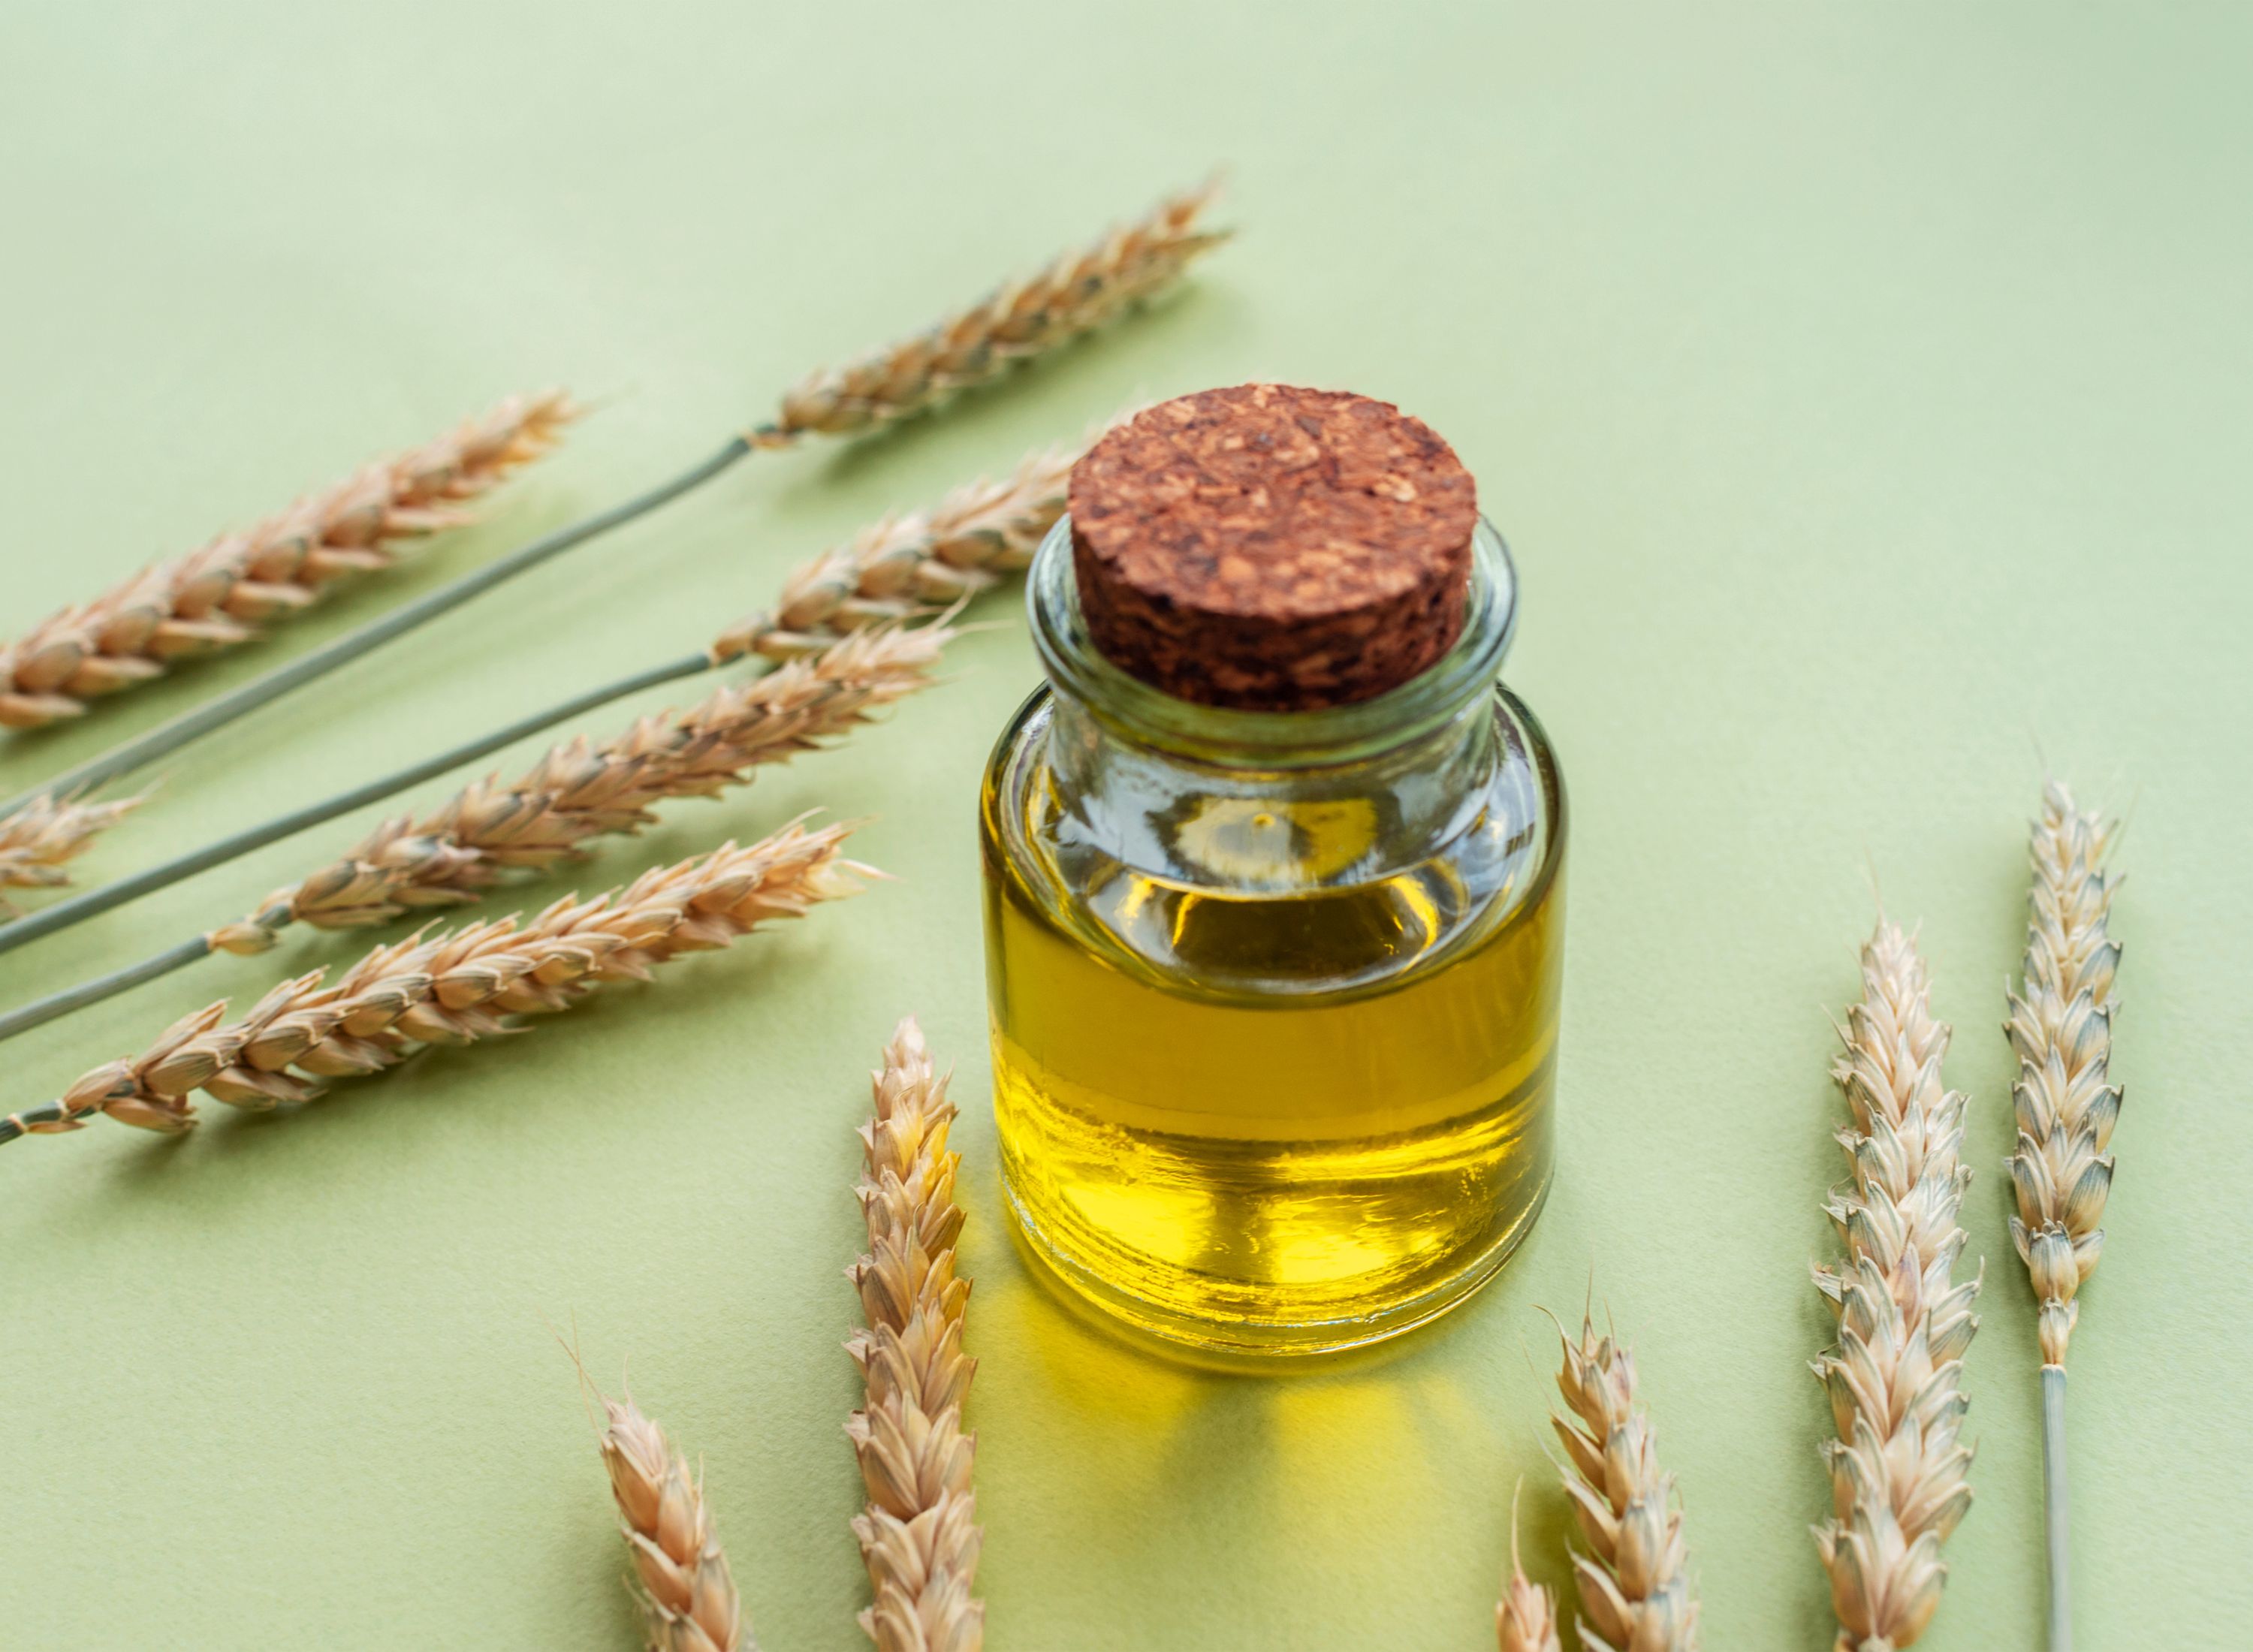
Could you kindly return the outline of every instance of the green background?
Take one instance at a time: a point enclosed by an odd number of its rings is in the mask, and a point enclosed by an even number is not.
[[[1968,1359],[1977,1503],[1950,1552],[1937,1652],[2038,1646],[2041,1550],[2030,1295],[2004,1234],[2008,1063],[1997,1028],[2021,935],[2024,826],[2047,769],[2130,815],[2118,1181],[2075,1349],[2073,1456],[2082,1642],[2089,1648],[2242,1646],[2247,1584],[2252,1151],[2241,1126],[2253,890],[2253,26],[2240,8],[544,5],[18,7],[0,32],[6,626],[518,388],[562,381],[602,405],[565,450],[402,576],[369,582],[266,647],[185,672],[51,736],[8,739],[9,791],[699,456],[815,365],[916,324],[1224,161],[1241,240],[1202,267],[1182,301],[895,439],[759,458],[660,517],[580,552],[206,743],[85,863],[116,874],[696,645],[833,540],[1135,399],[1259,375],[1397,399],[1449,436],[1512,541],[1526,589],[1510,680],[1547,721],[1573,787],[1575,824],[1556,1196],[1493,1289],[1392,1357],[1277,1382],[1173,1370],[1114,1346],[1055,1308],[1022,1272],[1000,1226],[983,1044],[972,800],[987,742],[1037,673],[1011,601],[947,687],[523,898],[599,886],[814,806],[873,819],[858,851],[899,880],[721,957],[628,987],[506,1048],[443,1055],[295,1117],[241,1118],[171,1143],[102,1122],[0,1162],[0,1641],[10,1648],[279,1645],[602,1649],[635,1644],[618,1543],[571,1368],[551,1332],[575,1323],[593,1372],[634,1392],[705,1467],[733,1568],[770,1649],[849,1648],[863,1586],[845,1438],[864,1071],[911,1009],[958,1072],[980,1479],[996,1649],[1469,1648],[1487,1644],[1513,1483],[1526,1479],[1530,1560],[1555,1577],[1562,1531],[1543,1449],[1551,1333],[1593,1286],[1639,1355],[1665,1459],[1679,1472],[1709,1642],[1723,1649],[1827,1645],[1830,1621],[1808,1525],[1826,1411],[1803,1363],[1827,1336],[1805,1269],[1830,1239],[1817,1209],[1838,1164],[1827,1018],[1852,992],[1874,901],[1917,920],[1971,1097],[1971,1247],[1989,1265],[1984,1329]],[[0,962],[17,1000],[244,910],[364,824],[339,823]],[[8,1105],[34,1101],[217,994],[355,954],[349,937],[213,963],[7,1046]]]

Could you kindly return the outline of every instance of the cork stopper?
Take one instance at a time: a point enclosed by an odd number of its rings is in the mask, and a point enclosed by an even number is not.
[[[1391,405],[1361,396],[1266,383],[1201,392],[1153,407],[1106,434],[1074,467],[1069,490],[1076,579],[1093,645],[1111,663],[1168,694],[1210,706],[1275,711],[1314,710],[1372,698],[1421,673],[1450,649],[1463,626],[1476,508],[1474,482],[1451,449],[1429,428]]]

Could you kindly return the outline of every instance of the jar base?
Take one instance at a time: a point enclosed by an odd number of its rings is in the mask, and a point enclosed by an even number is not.
[[[1337,1317],[1289,1324],[1186,1314],[1121,1289],[1083,1266],[1054,1245],[1015,1190],[1004,1163],[1001,1181],[1013,1240],[1035,1272],[1063,1304],[1104,1329],[1160,1356],[1233,1370],[1273,1370],[1294,1362],[1342,1356],[1391,1341],[1433,1322],[1469,1299],[1495,1278],[1531,1230],[1545,1206],[1553,1172],[1545,1167],[1532,1196],[1513,1222],[1457,1272],[1418,1296],[1392,1304],[1379,1314]]]

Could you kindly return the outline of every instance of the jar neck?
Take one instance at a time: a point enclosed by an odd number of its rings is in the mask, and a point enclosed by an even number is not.
[[[1463,632],[1448,653],[1414,680],[1369,701],[1308,712],[1256,712],[1197,705],[1161,693],[1120,671],[1096,652],[1081,616],[1068,517],[1043,541],[1028,579],[1032,630],[1055,692],[1044,751],[1062,814],[1057,828],[1073,847],[1198,885],[1259,892],[1350,883],[1389,875],[1426,857],[1476,817],[1498,757],[1492,692],[1514,628],[1516,582],[1505,545],[1483,520],[1475,533]]]

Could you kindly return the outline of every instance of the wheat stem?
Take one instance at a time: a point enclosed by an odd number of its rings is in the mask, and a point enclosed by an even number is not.
[[[981,1542],[972,1482],[976,1439],[961,1430],[961,1408],[977,1364],[962,1352],[962,1328],[970,1282],[957,1272],[955,1247],[965,1214],[953,1197],[958,1156],[947,1149],[947,1130],[956,1113],[913,1018],[901,1021],[873,1078],[874,1117],[861,1131],[866,1170],[855,1190],[866,1221],[868,1250],[848,1271],[868,1323],[845,1345],[863,1378],[866,1401],[846,1424],[867,1490],[867,1508],[852,1522],[875,1597],[859,1621],[881,1652],[978,1652],[983,1642],[984,1606],[971,1595]]]
[[[840,368],[819,372],[785,396],[775,417],[730,440],[708,458],[624,503],[560,530],[95,758],[0,808],[3,815],[39,796],[77,793],[132,771],[411,631],[578,544],[652,512],[716,477],[753,450],[791,445],[809,434],[859,435],[932,408],[957,392],[997,378],[1014,365],[1051,351],[1106,323],[1173,282],[1196,255],[1225,239],[1225,233],[1199,230],[1196,222],[1215,195],[1210,186],[1172,199],[1085,251],[1067,255],[1030,281],[1014,284],[922,335]]]
[[[1563,1356],[1557,1383],[1571,1415],[1551,1418],[1570,1463],[1562,1479],[1587,1549],[1572,1556],[1581,1613],[1577,1624],[1585,1652],[1697,1652],[1698,1606],[1686,1575],[1686,1544],[1674,1476],[1659,1467],[1647,1412],[1638,1399],[1633,1353],[1610,1335],[1599,1336],[1586,1315],[1578,1340],[1560,1331]]]
[[[598,1395],[606,1417],[599,1450],[610,1482],[645,1614],[651,1652],[757,1652],[705,1499],[701,1480],[672,1446],[660,1427],[639,1410],[629,1394],[622,1402]]]
[[[395,565],[394,543],[471,519],[459,507],[556,446],[562,427],[578,415],[565,394],[560,391],[512,398],[422,448],[373,464],[247,531],[224,535],[192,554],[148,568],[89,602],[64,610],[19,639],[0,646],[0,725],[25,729],[85,714],[90,699],[138,686],[164,673],[172,661],[241,645],[256,637],[258,622],[287,617],[312,605],[332,583]]]
[[[1966,1098],[1943,1086],[1942,1068],[1951,1030],[1930,1014],[1928,972],[1909,936],[1883,919],[1859,956],[1864,998],[1849,1010],[1832,1076],[1850,1107],[1851,1125],[1837,1133],[1852,1170],[1826,1206],[1845,1251],[1838,1266],[1816,1268],[1814,1280],[1838,1319],[1838,1342],[1811,1364],[1829,1397],[1838,1438],[1824,1449],[1832,1483],[1833,1517],[1814,1532],[1840,1625],[1838,1652],[1892,1652],[1918,1641],[1938,1607],[1947,1572],[1940,1550],[1970,1506],[1970,1448],[1963,1443],[1962,1356],[1978,1328],[1971,1309],[1979,1284],[1952,1278],[1967,1237],[1957,1221],[1971,1173],[1961,1163]]]
[[[330,986],[320,970],[278,985],[241,1019],[227,1023],[224,1001],[183,1018],[142,1054],[90,1070],[54,1101],[0,1119],[0,1140],[78,1129],[95,1112],[140,1127],[176,1133],[196,1123],[193,1092],[252,1111],[309,1102],[324,1093],[326,1080],[384,1072],[428,1044],[465,1044],[516,1029],[520,1016],[564,1010],[604,982],[648,979],[653,967],[691,951],[722,947],[764,923],[800,916],[814,903],[854,894],[868,869],[841,857],[844,826],[810,831],[797,822],[745,848],[731,844],[661,869],[588,901],[565,896],[527,921],[512,917],[442,933],[420,933],[373,950]]]
[[[2040,1371],[2047,1577],[2047,1652],[2071,1652],[2069,1501],[2065,1435],[2066,1369],[2061,1365],[2045,1365]]]

